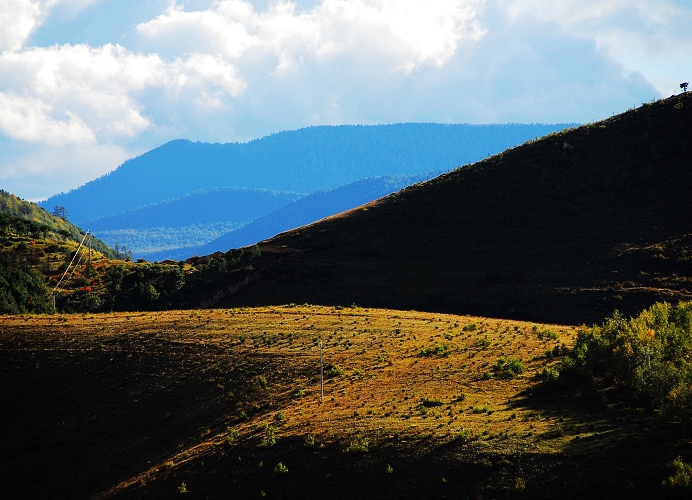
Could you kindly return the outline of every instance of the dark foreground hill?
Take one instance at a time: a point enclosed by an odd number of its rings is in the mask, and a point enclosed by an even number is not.
[[[418,309],[568,323],[597,322],[617,309],[631,315],[658,300],[675,301],[692,297],[692,94],[684,94],[638,108],[607,120],[549,136],[402,191],[371,204],[265,241],[253,252],[232,252],[205,261],[227,261],[188,281],[178,298],[179,306],[227,306],[298,303]]]
[[[172,141],[127,162],[114,171],[67,193],[56,195],[41,203],[47,210],[58,204],[67,208],[73,222],[80,224],[90,220],[185,196],[197,190],[207,190],[222,187],[240,187],[309,193],[319,190],[332,189],[369,176],[421,174],[425,172],[447,170],[476,161],[531,139],[562,129],[568,125],[518,124],[501,125],[435,124],[403,124],[368,126],[320,126],[278,133],[246,143],[217,144],[197,143],[182,140]]]

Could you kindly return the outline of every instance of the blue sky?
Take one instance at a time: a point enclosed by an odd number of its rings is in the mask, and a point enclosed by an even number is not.
[[[680,91],[679,83],[692,79],[692,59],[689,55],[689,28],[692,24],[692,4],[686,0],[381,0],[137,0],[1,0],[0,5],[0,187],[25,199],[38,200],[76,187],[118,167],[124,161],[175,138],[214,142],[245,141],[283,130],[323,124],[371,124],[405,122],[482,123],[590,122]]]

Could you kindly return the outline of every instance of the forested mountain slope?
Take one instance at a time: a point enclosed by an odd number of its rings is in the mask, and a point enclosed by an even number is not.
[[[174,258],[181,254],[183,259],[189,257],[190,253],[180,252],[180,249],[206,243],[302,197],[299,193],[278,192],[262,189],[238,188],[220,188],[207,191],[199,192],[177,199],[83,223],[100,237],[112,245],[124,245],[132,251],[134,258],[144,258],[150,260],[160,260]]]
[[[224,187],[241,187],[309,193],[319,190],[335,188],[365,177],[395,174],[419,174],[424,172],[446,170],[481,159],[510,147],[563,128],[568,125],[515,124],[499,125],[396,124],[372,126],[319,126],[279,133],[245,143],[218,144],[194,143],[183,140],[172,141],[127,162],[114,171],[67,193],[56,195],[40,204],[49,209],[56,205],[66,206],[74,223],[79,223],[178,198],[196,191]]]
[[[299,193],[278,192],[262,189],[234,188],[221,188],[208,191],[195,193],[180,198],[120,214],[89,221],[86,224],[95,231],[101,231],[124,228],[163,227],[167,228],[206,223],[229,222],[239,223],[253,220],[302,197]]]

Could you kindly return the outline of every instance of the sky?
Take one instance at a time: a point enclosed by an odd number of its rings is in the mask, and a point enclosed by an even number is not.
[[[408,122],[468,123],[587,123],[680,92],[680,83],[692,79],[689,32],[692,21],[692,2],[685,0],[287,0],[0,0],[0,188],[34,202],[74,188],[117,168],[123,162],[176,138],[210,142],[243,142],[277,132],[314,125],[377,124]]]

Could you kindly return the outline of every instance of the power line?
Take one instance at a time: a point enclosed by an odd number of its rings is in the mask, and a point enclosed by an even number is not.
[[[77,249],[71,261],[68,265],[63,274],[61,278],[53,290],[53,295],[63,281],[70,268],[79,254],[80,250],[83,246],[84,242],[90,233],[89,229],[84,236]],[[81,263],[81,255],[80,259],[74,267],[68,278],[68,281],[71,277],[80,261]]]

